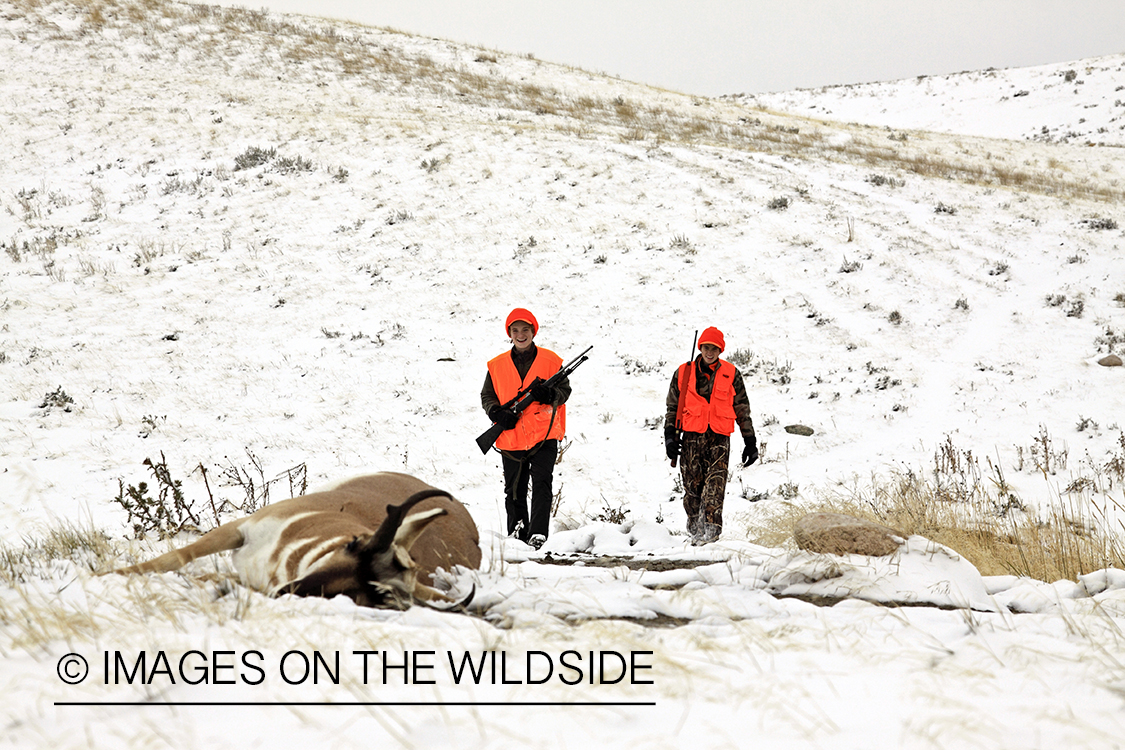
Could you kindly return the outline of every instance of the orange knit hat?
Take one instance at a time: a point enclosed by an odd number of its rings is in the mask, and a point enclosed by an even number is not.
[[[505,334],[510,336],[510,328],[512,324],[518,321],[526,322],[532,326],[533,331],[533,335],[537,334],[539,325],[535,317],[529,310],[522,308],[515,308],[508,314],[505,324]]]
[[[703,344],[710,344],[718,347],[722,353],[725,349],[725,342],[724,337],[721,331],[714,327],[708,327],[703,332],[698,341],[698,347],[701,351]]]

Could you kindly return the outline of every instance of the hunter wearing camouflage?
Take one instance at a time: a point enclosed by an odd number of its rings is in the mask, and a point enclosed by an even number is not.
[[[675,463],[679,456],[684,489],[684,507],[693,544],[705,544],[716,540],[722,532],[722,517],[730,450],[730,437],[737,422],[745,443],[741,459],[742,466],[748,466],[758,459],[757,443],[742,375],[734,365],[718,357],[726,347],[723,335],[717,328],[709,327],[700,336],[698,346],[701,353],[693,362],[681,365],[673,376],[666,400],[665,443],[668,457]]]

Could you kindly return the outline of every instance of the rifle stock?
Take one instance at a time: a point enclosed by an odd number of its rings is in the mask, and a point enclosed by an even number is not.
[[[494,424],[476,439],[476,443],[483,453],[487,453],[504,430],[499,424]]]
[[[564,378],[568,376],[580,365],[589,358],[588,353],[592,348],[592,344],[569,363],[544,381],[538,378],[532,384],[518,392],[514,397],[502,406],[506,409],[510,409],[519,415],[532,403],[531,389],[535,382],[544,382],[547,386],[552,388]],[[494,422],[491,427],[477,438],[476,442],[482,453],[486,454],[505,429]]]

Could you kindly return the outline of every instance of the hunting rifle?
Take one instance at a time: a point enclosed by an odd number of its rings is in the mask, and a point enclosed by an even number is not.
[[[522,413],[533,401],[531,390],[536,384],[541,382],[548,387],[553,388],[571,373],[588,358],[587,353],[592,349],[592,345],[573,360],[547,379],[537,378],[525,388],[521,390],[511,399],[501,406],[505,409],[509,409],[518,415]],[[476,443],[485,455],[491,449],[496,440],[505,429],[494,422],[491,427],[477,438]]]

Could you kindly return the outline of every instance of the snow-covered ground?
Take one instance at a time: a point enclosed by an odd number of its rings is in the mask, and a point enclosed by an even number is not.
[[[339,23],[170,3],[0,2],[0,458],[0,570],[12,584],[0,592],[4,740],[20,747],[216,746],[741,747],[1120,747],[1125,728],[1125,572],[1110,570],[1059,583],[980,574],[962,558],[915,536],[892,559],[832,558],[754,544],[750,526],[776,504],[864,486],[893,471],[929,472],[943,443],[994,461],[1032,513],[1066,501],[1100,504],[1112,526],[1125,498],[1103,468],[1121,450],[1125,371],[1096,361],[1125,347],[1125,261],[1120,203],[1125,163],[1110,137],[1061,138],[1123,111],[1111,103],[1116,57],[1039,70],[968,73],[974,85],[886,84],[840,103],[803,94],[711,100],[659,91],[521,57]],[[451,577],[454,587],[477,586],[471,614],[371,611],[342,600],[270,599],[207,574],[226,560],[201,562],[182,574],[98,578],[76,557],[17,559],[66,525],[106,532],[123,562],[167,549],[169,542],[133,541],[119,489],[153,479],[142,460],[163,458],[197,508],[243,500],[247,478],[285,498],[290,468],[305,466],[310,486],[374,469],[410,472],[465,501],[482,531],[483,569]],[[481,454],[472,440],[489,425],[478,403],[487,359],[507,348],[502,319],[513,306],[531,307],[542,325],[537,341],[568,359],[593,344],[592,358],[573,375],[555,529],[541,553],[504,538],[499,457]],[[659,428],[668,381],[698,328],[719,326],[746,376],[764,461],[732,473],[720,543],[691,548]],[[1045,478],[1027,457],[1043,436],[1068,464]],[[1027,186],[986,177],[999,164],[1034,173]],[[1107,491],[1073,497],[1064,490],[1083,477]],[[947,136],[923,112],[957,111]],[[89,678],[71,686],[79,660],[89,662]],[[1029,120],[1007,117],[1035,97]],[[792,423],[813,427],[811,438],[785,432]],[[144,678],[124,679],[144,654]],[[470,681],[465,655],[486,669]],[[1046,124],[1052,142],[1028,142]]]
[[[778,111],[831,120],[899,128],[1078,145],[1125,146],[1125,53],[1115,55],[1035,67],[962,72],[943,76],[923,76],[900,80],[728,97],[733,100]]]

